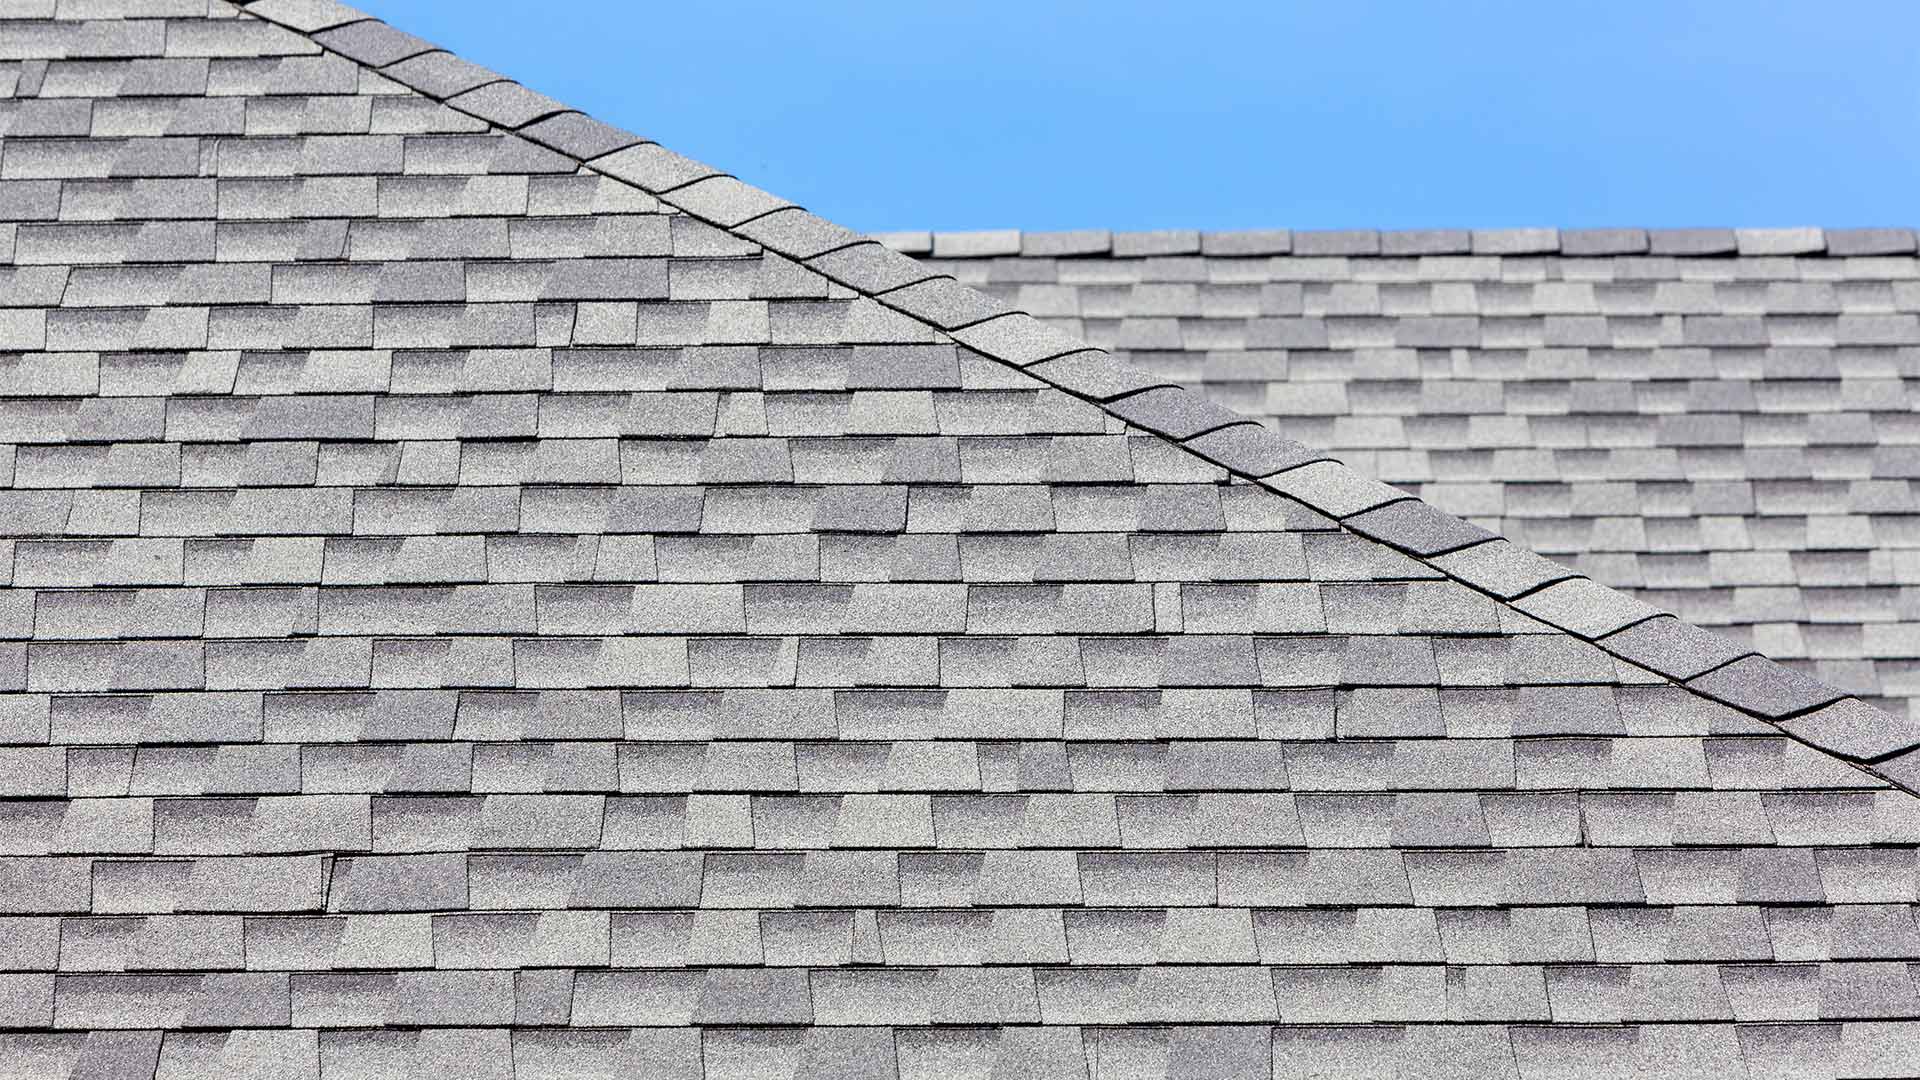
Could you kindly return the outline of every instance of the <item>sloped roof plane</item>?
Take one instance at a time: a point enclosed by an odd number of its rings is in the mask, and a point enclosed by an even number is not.
[[[0,760],[8,827],[0,862],[0,1059],[31,1076],[954,1077],[1897,1075],[1920,1054],[1914,733],[1899,720],[1521,550],[803,210],[327,1],[54,0],[0,22],[0,195],[9,281],[0,329],[11,472]]]
[[[1920,373],[1920,258],[1911,229],[1527,230],[888,234],[877,238],[1166,380],[1188,387],[1531,549],[1896,713],[1911,714],[1920,691],[1920,572],[1913,388]]]

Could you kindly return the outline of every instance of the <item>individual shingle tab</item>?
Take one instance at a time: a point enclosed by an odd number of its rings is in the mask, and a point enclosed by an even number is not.
[[[859,234],[827,221],[796,207],[772,212],[736,227],[737,232],[793,259],[806,260],[837,249],[851,246],[861,241]]]
[[[1732,254],[1738,249],[1733,229],[1715,228],[1652,229],[1649,234],[1650,250],[1654,255],[1721,255]]]
[[[299,31],[310,33],[329,29],[367,18],[356,10],[332,0],[254,0],[248,5],[247,12]]]
[[[650,192],[663,192],[686,186],[716,174],[715,170],[686,158],[656,144],[643,143],[592,159],[593,167],[600,172],[636,185]]]
[[[1260,425],[1235,424],[1185,439],[1188,448],[1244,476],[1261,477],[1324,459],[1323,455],[1304,445],[1285,438]]]
[[[425,41],[376,20],[368,19],[313,33],[313,40],[331,50],[370,67],[379,68],[432,51],[434,47]]]
[[[1920,731],[1912,721],[1870,707],[1850,697],[1781,723],[1784,729],[1813,745],[1856,760],[1878,760],[1920,744]]]
[[[1112,250],[1112,233],[1107,230],[1077,230],[1073,231],[1045,232],[1024,231],[1019,237],[1021,255],[1048,257],[1105,254]],[[908,250],[902,247],[895,250]]]
[[[1404,500],[1387,504],[1343,519],[1343,524],[1355,531],[1416,555],[1439,555],[1491,539],[1493,535],[1486,530],[1454,517],[1416,500]]]
[[[1602,647],[1625,659],[1675,679],[1687,680],[1738,659],[1749,652],[1727,639],[1689,625],[1669,616],[1662,616],[1628,626],[1605,636]]]
[[[640,142],[636,136],[575,112],[565,112],[536,122],[520,129],[522,135],[543,145],[584,160],[595,159]]]
[[[1016,229],[972,232],[941,232],[933,234],[932,255],[936,258],[961,258],[1019,254],[1022,249],[1022,237]]]
[[[1586,579],[1574,579],[1552,584],[1515,600],[1513,606],[1537,619],[1589,639],[1605,637],[1619,630],[1662,614],[1657,609]]]
[[[500,77],[489,71],[445,52],[434,51],[420,54],[386,66],[382,73],[392,79],[436,98],[449,98],[480,86],[497,81]]]
[[[1108,408],[1116,415],[1139,427],[1179,440],[1226,426],[1246,422],[1240,415],[1173,388],[1151,389],[1109,402]]]
[[[1770,718],[1780,718],[1840,699],[1844,695],[1810,678],[1763,657],[1749,656],[1690,679],[1687,685],[1734,706]]]
[[[481,82],[466,90],[458,92],[449,97],[448,103],[454,107],[509,129],[521,128],[535,121],[562,111],[564,107],[554,100],[510,80]]]
[[[832,278],[859,290],[871,292],[884,292],[935,277],[932,272],[878,244],[863,242],[837,246],[831,250],[809,260],[809,265]]]
[[[1871,256],[1905,254],[1916,251],[1915,230],[1894,228],[1872,228],[1868,229],[1825,229],[1825,241],[1828,254],[1839,256]]]

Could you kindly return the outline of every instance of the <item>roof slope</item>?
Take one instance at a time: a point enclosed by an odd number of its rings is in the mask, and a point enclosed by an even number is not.
[[[1911,230],[1621,230],[1593,231],[1063,234],[1007,233],[892,234],[884,239],[927,263],[1156,373],[1338,456],[1364,474],[1391,483],[1618,588],[1902,714],[1920,693],[1920,507],[1912,486],[1920,465],[1912,386],[1920,374],[1920,264]]]
[[[0,22],[6,274],[0,429],[11,434],[0,709],[0,1066],[31,1077],[1134,1077],[1704,1075],[1897,1076],[1920,1051],[1919,801],[1884,778],[1909,779],[1911,736],[1893,720],[1484,535],[816,218],[330,3],[260,0],[242,15]],[[94,0],[52,14],[115,14]]]

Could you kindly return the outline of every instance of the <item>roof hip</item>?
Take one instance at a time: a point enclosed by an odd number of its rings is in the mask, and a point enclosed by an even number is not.
[[[931,274],[901,251],[900,233],[880,240],[862,236],[647,139],[613,128],[333,0],[240,0],[244,11],[307,36],[315,43],[445,104],[629,184],[702,221],[759,244],[897,312],[946,332],[967,348],[1038,378],[1251,483],[1284,495],[1533,619],[1673,680],[1694,694],[1773,724],[1792,738],[1920,795],[1920,721],[1899,718],[1557,565],[1400,491],[1372,480],[1246,417],[1124,365],[1110,355],[952,279]],[[1394,233],[1372,231],[1210,234],[1219,253],[1254,254],[1280,244],[1293,254],[1375,254],[1413,242],[1471,252],[1602,254],[1613,248],[1671,254],[1859,254],[1915,250],[1912,230],[1529,230]],[[1075,234],[1086,253],[1201,254],[1210,242],[1198,232],[1130,234]],[[976,254],[1000,254],[1009,234],[995,232]],[[941,234],[921,234],[937,256]],[[1038,234],[1012,234],[1018,250]]]

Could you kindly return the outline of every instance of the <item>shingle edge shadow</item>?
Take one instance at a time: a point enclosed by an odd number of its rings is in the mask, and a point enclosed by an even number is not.
[[[790,259],[889,308],[945,332],[976,353],[1020,369],[1138,428],[1164,438],[1237,478],[1294,500],[1528,617],[1661,675],[1701,697],[1770,723],[1789,736],[1905,790],[1920,795],[1920,724],[1894,716],[1753,652],[1684,679],[1661,670],[1641,637],[1620,637],[1656,619],[1673,619],[1669,632],[1705,648],[1699,637],[1720,638],[1650,608],[1626,625],[1591,626],[1584,605],[1521,605],[1507,583],[1548,561],[1476,526],[1370,479],[1242,415],[1120,363],[1105,353],[952,279],[931,273],[892,245],[857,234],[671,150],[568,109],[523,108],[519,125],[499,101],[516,95],[501,89],[463,109],[461,96],[514,83],[333,0],[236,0],[243,11],[308,37],[318,45],[502,130],[572,158],[585,167],[645,191],[666,204]],[[1773,245],[1767,254],[1889,254],[1916,250],[1913,230],[1607,230],[1641,235],[1647,250],[1734,255]],[[1354,231],[1245,234],[1245,241],[1213,239],[1214,250],[1379,253],[1386,232]],[[1465,230],[1426,243],[1473,253],[1545,253],[1583,230]],[[1200,254],[1213,234],[1175,230],[1107,235],[1109,252],[1145,255]],[[1589,582],[1588,597],[1607,594],[1623,605],[1639,602],[1569,571],[1530,592],[1571,581]],[[940,233],[907,234],[915,250],[940,251]],[[960,250],[1006,251],[1008,231]],[[1289,478],[1308,467],[1316,471],[1311,491]],[[1096,247],[1096,233],[1066,247]],[[408,63],[435,54],[447,64]],[[1634,246],[1642,241],[1629,236],[1611,243]],[[1863,728],[1883,733],[1863,740]],[[444,81],[457,63],[458,80]],[[1115,394],[1116,380],[1132,388]]]

